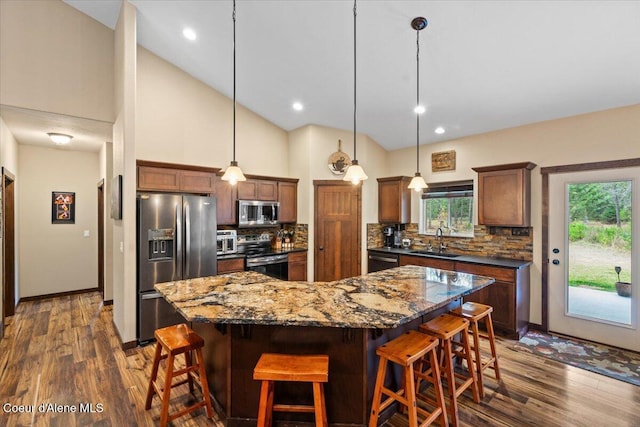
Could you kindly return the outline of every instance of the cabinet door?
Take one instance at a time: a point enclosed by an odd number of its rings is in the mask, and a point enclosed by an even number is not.
[[[181,176],[180,183],[180,190],[185,192],[200,193],[206,193],[210,194],[215,192],[215,180],[216,176],[214,173],[197,171],[182,170],[184,171],[180,171]]]
[[[140,166],[137,168],[138,178],[138,190],[163,191],[180,191],[180,171],[176,169],[151,167],[147,166]]]
[[[280,203],[279,208],[279,222],[284,223],[297,222],[297,184],[289,182],[278,182],[278,202]]]
[[[249,179],[245,181],[240,181],[236,184],[237,188],[237,194],[238,200],[257,200],[258,190],[258,184],[257,180]]]
[[[223,181],[217,176],[215,187],[215,195],[217,199],[217,212],[216,216],[218,225],[233,225],[237,223],[237,205],[236,203],[237,187],[226,181]]]
[[[276,181],[259,180],[257,183],[257,200],[266,201],[278,201],[278,182]]]
[[[289,258],[288,263],[288,280],[293,281],[307,281],[307,252],[293,252],[288,255]]]
[[[408,188],[411,179],[407,177],[395,177],[391,178],[378,178],[378,223],[409,223],[411,212],[411,192]]]
[[[455,263],[454,261],[447,260],[443,259],[424,257],[405,255],[400,255],[400,266],[409,265],[414,265],[433,268],[454,271]]]
[[[238,199],[243,200],[277,201],[278,195],[278,182],[276,181],[253,179],[248,179],[245,181],[241,181],[237,183],[238,190]]]
[[[222,274],[236,272],[244,271],[245,262],[244,258],[234,258],[232,259],[221,259],[217,261],[217,274]]]

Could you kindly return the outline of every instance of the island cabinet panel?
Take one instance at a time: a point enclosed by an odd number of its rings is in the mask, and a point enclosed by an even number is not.
[[[411,191],[408,187],[412,178],[401,176],[400,177],[378,178],[378,223],[410,223],[411,217]]]
[[[516,269],[482,265],[462,262],[456,262],[455,271],[492,277],[496,280],[494,284],[479,291],[464,297],[464,301],[473,301],[489,305],[494,308],[492,315],[493,323],[497,333],[516,339],[520,339],[528,331],[530,297],[529,292],[530,287],[529,280],[529,266]]]
[[[233,258],[229,259],[217,259],[217,273],[221,274],[244,271],[245,267],[245,262],[244,258]]]
[[[237,187],[226,181],[221,180],[220,177],[217,177],[215,187],[215,195],[217,200],[216,204],[217,210],[217,225],[235,225],[237,222]]]
[[[530,203],[531,193],[530,172],[536,165],[531,162],[514,164],[474,168],[472,169],[478,173],[478,223],[482,225],[516,227],[530,227]]]
[[[248,179],[245,181],[241,181],[237,183],[237,196],[239,200],[250,200],[273,201],[277,201],[278,197],[278,182],[274,181],[257,179]]]
[[[307,281],[307,252],[293,252],[288,254],[288,281]]]
[[[451,260],[437,258],[433,258],[416,256],[404,255],[400,255],[400,266],[409,265],[414,265],[439,269],[455,271],[455,262]]]
[[[278,182],[278,200],[279,204],[278,219],[280,223],[290,223],[297,222],[297,183],[293,182]]]

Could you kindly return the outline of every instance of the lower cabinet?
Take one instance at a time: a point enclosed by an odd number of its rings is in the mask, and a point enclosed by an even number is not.
[[[293,281],[307,281],[307,252],[292,252],[288,254],[288,280]]]
[[[245,270],[245,260],[242,256],[241,258],[219,259],[217,262],[217,274],[222,274],[236,272],[240,272]]]
[[[455,271],[491,277],[495,278],[495,283],[479,291],[465,297],[464,301],[471,301],[489,305],[494,308],[492,315],[494,328],[498,334],[514,339],[519,339],[525,335],[528,329],[530,297],[529,266],[516,269],[457,262]]]
[[[405,255],[400,255],[400,266],[409,265],[414,265],[432,268],[455,271],[455,262],[450,260],[436,258],[432,258],[415,256]]]

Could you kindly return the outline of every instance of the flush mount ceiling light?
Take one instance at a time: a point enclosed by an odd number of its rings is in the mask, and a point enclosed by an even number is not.
[[[437,127],[434,131],[435,133],[440,135],[445,133],[445,129],[444,128],[440,126],[441,127]]]
[[[292,104],[292,108],[296,111],[302,111],[304,108],[303,104],[299,102],[295,102]]]
[[[73,137],[69,135],[60,133],[47,133],[50,139],[57,145],[64,145],[68,144]]]
[[[233,0],[233,12],[232,16],[233,20],[233,159],[221,179],[225,181],[229,181],[230,185],[234,185],[239,181],[246,181],[246,178],[237,163],[235,153],[236,155],[236,2]]]
[[[408,187],[419,193],[428,187],[419,170],[419,119],[421,112],[417,111],[420,107],[419,92],[419,32],[427,26],[428,23],[425,17],[415,17],[411,23],[411,27],[416,30],[416,60],[417,68],[416,111],[416,172]],[[422,107],[422,112],[424,112],[424,107]]]
[[[183,31],[183,36],[187,39],[191,41],[195,41],[197,37],[197,36],[194,30],[190,28],[184,28]]]
[[[358,163],[356,156],[356,105],[357,107],[356,96],[356,17],[357,15],[356,0],[354,0],[353,14],[354,20],[354,97],[354,115],[353,120],[354,124],[353,129],[353,140],[354,146],[353,159],[342,180],[350,181],[355,185],[368,178],[363,169]]]

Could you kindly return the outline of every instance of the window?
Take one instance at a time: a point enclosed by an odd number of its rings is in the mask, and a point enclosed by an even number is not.
[[[473,181],[461,181],[455,182],[430,184],[421,199],[419,233],[423,234],[434,235],[440,226],[443,230],[444,235],[453,236],[473,237]]]

